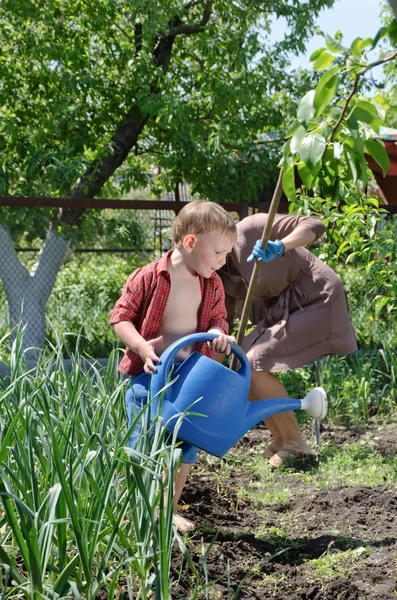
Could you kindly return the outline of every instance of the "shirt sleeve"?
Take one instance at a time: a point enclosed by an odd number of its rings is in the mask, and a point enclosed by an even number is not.
[[[227,313],[225,303],[225,294],[221,279],[218,274],[214,280],[214,300],[210,317],[208,329],[217,328],[221,329],[225,334],[228,334],[229,328],[227,320]]]
[[[143,268],[135,271],[129,276],[122,290],[121,296],[117,301],[113,309],[109,313],[109,320],[111,325],[121,322],[126,321],[134,323],[140,313],[143,299],[145,296],[145,291],[148,287],[147,282],[148,275]]]

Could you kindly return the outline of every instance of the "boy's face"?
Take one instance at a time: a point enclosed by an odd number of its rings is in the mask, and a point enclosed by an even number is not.
[[[236,236],[216,230],[203,234],[191,234],[186,236],[183,244],[188,253],[188,266],[198,274],[205,278],[210,278],[214,272],[221,268],[225,264],[227,254],[231,252],[233,246],[236,240]]]

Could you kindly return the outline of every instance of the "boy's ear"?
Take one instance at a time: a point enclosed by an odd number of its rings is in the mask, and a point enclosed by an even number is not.
[[[184,238],[182,242],[183,247],[187,252],[191,252],[194,248],[197,240],[196,241],[196,236],[193,234],[189,234],[184,237]]]

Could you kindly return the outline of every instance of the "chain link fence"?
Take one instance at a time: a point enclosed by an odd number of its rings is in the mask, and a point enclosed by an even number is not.
[[[72,352],[78,347],[88,355],[95,358],[106,357],[117,342],[116,337],[108,322],[108,313],[112,308],[128,275],[134,270],[161,256],[171,245],[171,230],[176,211],[168,208],[171,203],[167,202],[167,209],[152,208],[126,209],[112,208],[96,209],[86,209],[82,227],[70,233],[68,241],[55,235],[47,235],[45,243],[29,234],[12,237],[5,227],[0,227],[0,340],[22,319],[26,327],[24,336],[25,346],[42,348],[45,343],[55,344],[59,337],[63,338],[64,347]],[[225,205],[237,222],[246,212],[246,206]],[[33,212],[44,210],[37,207],[29,209],[24,207],[25,220],[34,226]],[[9,351],[9,344],[4,341],[0,347],[0,360],[6,358]],[[12,232],[12,220],[9,216],[9,228]]]

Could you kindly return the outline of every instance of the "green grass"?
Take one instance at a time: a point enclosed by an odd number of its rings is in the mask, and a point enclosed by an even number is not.
[[[320,463],[313,479],[314,486],[320,489],[341,485],[349,487],[363,485],[374,487],[387,484],[395,484],[397,469],[397,455],[383,456],[377,451],[367,439],[353,444],[345,444],[342,448],[323,443]]]
[[[397,407],[397,354],[390,348],[385,348],[372,352],[363,350],[351,355],[335,355],[323,357],[320,362],[320,383],[316,378],[316,364],[278,374],[283,383],[291,396],[299,398],[304,396],[307,390],[319,383],[326,389],[328,400],[328,420],[332,423],[358,424],[367,422],[376,415],[380,417],[387,417],[396,413]],[[298,420],[303,422],[311,420],[307,414],[302,412],[297,414]]]
[[[320,583],[324,585],[338,577],[342,579],[348,578],[352,570],[361,563],[365,561],[371,550],[361,546],[360,547],[343,551],[336,551],[329,547],[325,553],[319,558],[306,561],[304,569],[305,574],[308,580],[313,583]]]
[[[395,485],[397,478],[397,455],[382,455],[375,447],[370,435],[364,435],[361,440],[350,444],[336,445],[324,440],[321,443],[317,462],[313,462],[312,466],[307,465],[304,471],[296,470],[291,464],[279,469],[270,469],[267,463],[268,459],[261,454],[261,444],[255,456],[240,454],[238,449],[234,450],[231,460],[235,468],[239,469],[243,472],[247,470],[252,474],[251,482],[235,489],[237,496],[252,504],[262,511],[265,519],[268,511],[272,506],[286,506],[295,498],[298,489],[303,494],[315,489],[328,489],[340,486],[348,487],[365,486],[375,487],[385,485]],[[283,511],[276,528],[285,533],[288,528],[288,520],[294,519],[293,515],[289,515],[288,511]],[[268,529],[264,531],[258,530],[257,534],[262,537]],[[215,479],[220,486],[218,473]]]

